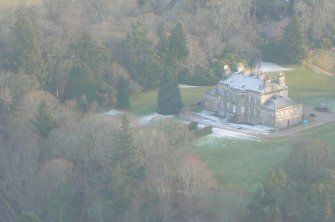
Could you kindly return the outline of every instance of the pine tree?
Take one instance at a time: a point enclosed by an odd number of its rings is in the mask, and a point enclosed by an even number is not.
[[[153,42],[148,39],[146,35],[147,33],[144,27],[140,24],[132,25],[132,28],[128,36],[126,41],[127,55],[126,54],[127,60],[126,65],[133,80],[137,82],[145,89],[151,89],[157,87],[160,78],[159,73],[160,75],[159,69],[160,69],[155,50]]]
[[[138,180],[142,178],[144,174],[144,165],[140,157],[140,154],[137,147],[134,144],[132,131],[129,124],[129,121],[125,113],[122,118],[122,122],[121,129],[116,132],[115,137],[115,145],[114,145],[109,169],[110,175],[107,180],[107,192],[109,193],[109,197],[111,201],[116,215],[124,210],[133,194],[131,190]]]
[[[164,115],[174,115],[179,113],[182,107],[182,104],[180,90],[175,80],[174,75],[172,68],[166,67],[164,71],[160,82],[158,94],[158,99],[157,103],[158,103],[157,113]]]
[[[89,103],[96,99],[97,99],[98,85],[97,81],[96,76],[92,75],[92,73],[87,65],[83,64],[85,65],[79,65],[75,66],[70,70],[68,82],[66,88],[67,97],[70,99],[80,99],[84,96],[86,97]]]
[[[111,59],[109,55],[109,51],[105,44],[103,43],[99,43],[87,32],[85,30],[82,34],[81,38],[79,41],[72,45],[71,49],[73,50],[74,55],[78,60],[78,61],[81,65],[89,67],[91,74],[92,75],[101,76],[101,75],[110,65],[110,61]]]
[[[51,131],[59,126],[57,122],[49,111],[48,106],[45,100],[44,100],[40,102],[38,106],[37,111],[33,120],[32,119],[33,128],[32,128],[34,132],[38,134],[39,136],[43,138],[47,138]]]
[[[286,28],[285,31],[282,42],[282,44],[286,53],[284,55],[286,58],[286,63],[296,64],[301,62],[304,58],[306,55],[306,51],[304,38],[303,33],[301,29],[299,21],[297,16],[293,16],[290,21],[290,22]]]
[[[179,61],[185,59],[189,54],[186,37],[181,23],[178,23],[174,28],[169,38],[169,52],[172,57],[175,61]]]
[[[122,78],[118,81],[117,92],[117,96],[116,94],[117,100],[116,108],[122,110],[130,110],[130,104],[129,100],[130,94],[129,90],[129,85],[128,81],[123,78]]]
[[[35,19],[32,15],[29,14],[26,8],[18,8],[16,15],[16,21],[13,29],[15,46],[13,57],[13,67],[16,72],[21,72],[36,77],[42,87],[45,86],[48,75],[47,65],[44,59],[43,54],[41,35]]]
[[[163,31],[161,31],[159,37],[159,41],[157,47],[157,53],[159,57],[161,62],[164,63],[168,62],[169,54],[169,41],[167,36],[165,32]]]

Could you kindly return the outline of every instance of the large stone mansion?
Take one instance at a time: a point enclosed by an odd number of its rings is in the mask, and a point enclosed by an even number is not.
[[[302,119],[302,105],[297,103],[288,97],[288,88],[285,84],[285,77],[284,73],[279,73],[278,79],[272,80],[269,75],[261,74],[249,74],[244,71],[244,66],[240,64],[237,72],[230,73],[229,67],[225,66],[225,72],[216,89],[208,91],[204,99],[204,103],[205,109],[215,112],[220,116],[227,119],[228,122],[240,123],[254,125],[262,125],[277,128],[286,128],[300,123]]]

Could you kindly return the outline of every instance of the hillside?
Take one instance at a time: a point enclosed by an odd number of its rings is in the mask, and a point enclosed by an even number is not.
[[[331,74],[329,75],[335,75],[335,51],[334,49],[330,50],[323,50],[317,49],[319,50],[315,50],[310,53],[307,59],[307,62],[329,73]]]

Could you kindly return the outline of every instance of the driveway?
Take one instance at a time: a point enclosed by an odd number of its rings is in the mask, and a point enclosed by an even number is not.
[[[263,138],[277,138],[292,135],[302,131],[308,129],[332,122],[335,122],[335,113],[331,112],[326,113],[324,112],[320,112],[316,111],[311,107],[303,105],[303,113],[307,118],[313,112],[316,116],[310,119],[312,120],[307,124],[303,124],[295,126],[275,132],[268,132],[260,131],[256,129],[255,130],[243,128],[237,128],[221,122],[207,119],[200,115],[191,111],[192,107],[184,107],[179,115],[183,119],[190,121],[194,121],[204,125],[222,129],[229,130],[246,134]]]

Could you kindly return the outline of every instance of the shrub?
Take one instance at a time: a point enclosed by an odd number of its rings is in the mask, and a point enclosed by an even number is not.
[[[212,133],[212,128],[214,127],[210,126],[206,126],[208,127],[205,127],[201,129],[194,130],[193,132],[196,137],[202,137],[208,135]]]
[[[197,122],[192,122],[188,124],[188,129],[191,131],[196,129],[198,124]]]

